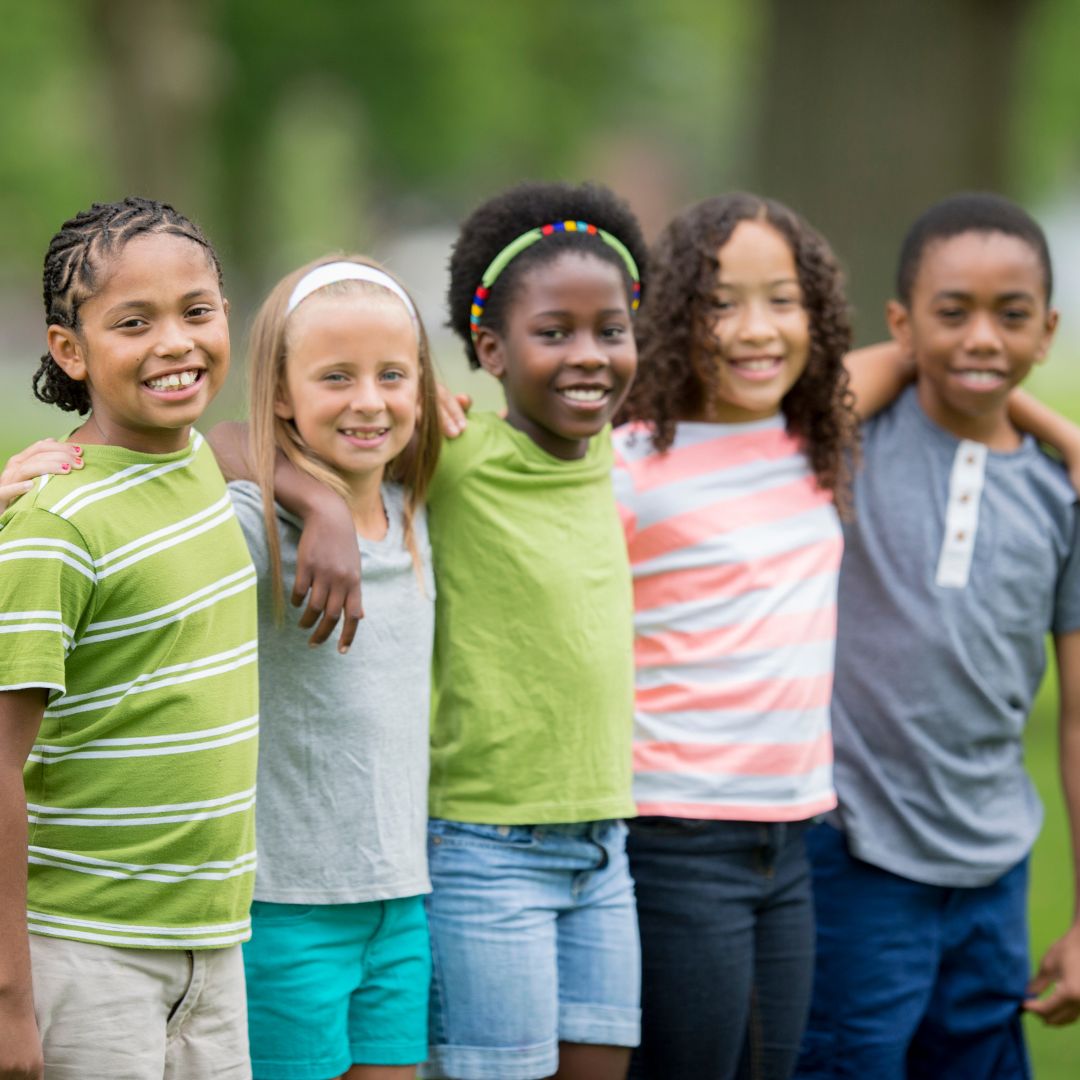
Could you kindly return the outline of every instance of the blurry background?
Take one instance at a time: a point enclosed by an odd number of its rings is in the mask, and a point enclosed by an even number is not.
[[[669,215],[690,201],[725,189],[749,188],[787,200],[827,234],[848,270],[859,341],[880,339],[895,255],[909,220],[933,199],[960,188],[996,189],[1024,201],[1048,229],[1064,319],[1053,359],[1031,385],[1076,420],[1080,413],[1080,5],[1073,0],[522,0],[396,0],[392,3],[277,0],[37,0],[5,4],[0,62],[0,460],[35,436],[69,431],[73,418],[33,402],[28,385],[43,343],[39,269],[48,240],[64,219],[85,206],[134,192],[173,202],[205,227],[222,256],[233,313],[235,371],[210,420],[242,413],[244,333],[257,300],[283,272],[330,249],[363,251],[383,260],[417,292],[445,381],[493,404],[498,392],[485,375],[468,373],[455,342],[441,332],[446,259],[457,219],[494,190],[523,178],[598,179],[630,200],[651,239]],[[1056,774],[1052,686],[1030,725],[1029,757],[1047,801],[1047,826],[1036,856],[1031,917],[1036,950],[1065,928],[1072,904],[1071,872]],[[1075,1080],[1080,1053],[1080,1030],[1048,1032],[1031,1025],[1038,1077]]]

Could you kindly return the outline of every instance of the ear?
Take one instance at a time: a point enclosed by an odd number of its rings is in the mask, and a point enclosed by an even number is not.
[[[228,299],[223,297],[223,311],[226,317],[228,317],[230,310],[230,304]]]
[[[480,327],[474,342],[474,349],[483,369],[500,380],[504,377],[506,371],[505,354],[505,348],[501,337],[488,327]]]
[[[1047,312],[1041,340],[1036,353],[1036,363],[1043,363],[1048,359],[1049,353],[1059,321],[1059,311],[1051,307]]]
[[[910,314],[907,306],[896,300],[890,300],[886,305],[886,321],[892,337],[901,347],[905,354],[911,355],[913,351],[912,346],[912,335]]]
[[[274,413],[279,419],[290,420],[294,419],[295,413],[287,388],[282,380],[275,395],[274,404]]]
[[[47,338],[49,353],[56,364],[73,380],[81,382],[87,380],[87,372],[83,347],[75,331],[57,324],[53,324],[48,327]]]

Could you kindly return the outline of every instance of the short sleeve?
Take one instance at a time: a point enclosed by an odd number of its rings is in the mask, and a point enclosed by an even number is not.
[[[1064,561],[1057,585],[1052,630],[1057,635],[1080,629],[1080,503],[1073,502],[1071,513],[1071,524],[1070,549]]]
[[[436,509],[439,502],[454,491],[461,478],[475,462],[482,459],[488,439],[490,416],[483,413],[473,416],[463,432],[455,438],[443,438],[438,463],[426,496],[427,504]]]
[[[95,563],[80,532],[66,520],[36,507],[11,515],[0,532],[0,691],[42,686],[61,693],[66,689],[65,667],[67,657],[92,618],[98,587]]]
[[[249,481],[233,481],[228,484],[228,492],[253,563],[260,576],[269,565],[270,560],[266,532],[261,490],[257,485]]]

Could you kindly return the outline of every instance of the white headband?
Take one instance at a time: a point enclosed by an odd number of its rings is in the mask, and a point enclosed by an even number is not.
[[[383,271],[368,265],[347,261],[339,261],[320,265],[309,272],[294,287],[287,304],[286,315],[291,314],[302,301],[315,292],[333,283],[352,280],[369,282],[385,288],[401,299],[405,305],[415,328],[419,331],[419,319],[413,302],[401,286]]]

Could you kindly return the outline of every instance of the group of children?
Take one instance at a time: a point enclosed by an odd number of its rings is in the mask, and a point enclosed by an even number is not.
[[[1056,322],[1047,241],[1027,213],[995,195],[961,195],[932,206],[908,232],[889,316],[894,343],[852,353],[841,274],[826,241],[787,207],[749,194],[709,198],[674,218],[650,253],[630,208],[602,187],[525,183],[483,203],[463,224],[450,262],[449,317],[471,363],[502,382],[506,414],[461,416],[439,393],[423,324],[404,285],[368,258],[329,255],[286,276],[263,302],[250,337],[250,423],[193,429],[229,368],[228,314],[217,257],[199,229],[168,205],[132,198],[79,213],[52,239],[44,270],[49,349],[34,380],[37,396],[87,418],[62,444],[47,439],[12,459],[0,480],[0,500],[18,497],[0,521],[0,1077],[316,1080],[425,1076],[477,1080],[860,1076],[1027,1077],[1020,1010],[1063,1024],[1080,1015],[1080,920],[1058,941],[1028,984],[1025,865],[1041,814],[1022,762],[1022,728],[1045,667],[1044,634],[1053,632],[1060,669],[1062,770],[1075,850],[1080,843],[1080,582],[1076,493],[1024,428],[1080,462],[1080,431],[1012,390],[1049,349]],[[310,606],[298,626],[283,603],[288,589]],[[339,649],[308,647],[326,636],[343,613]]]

